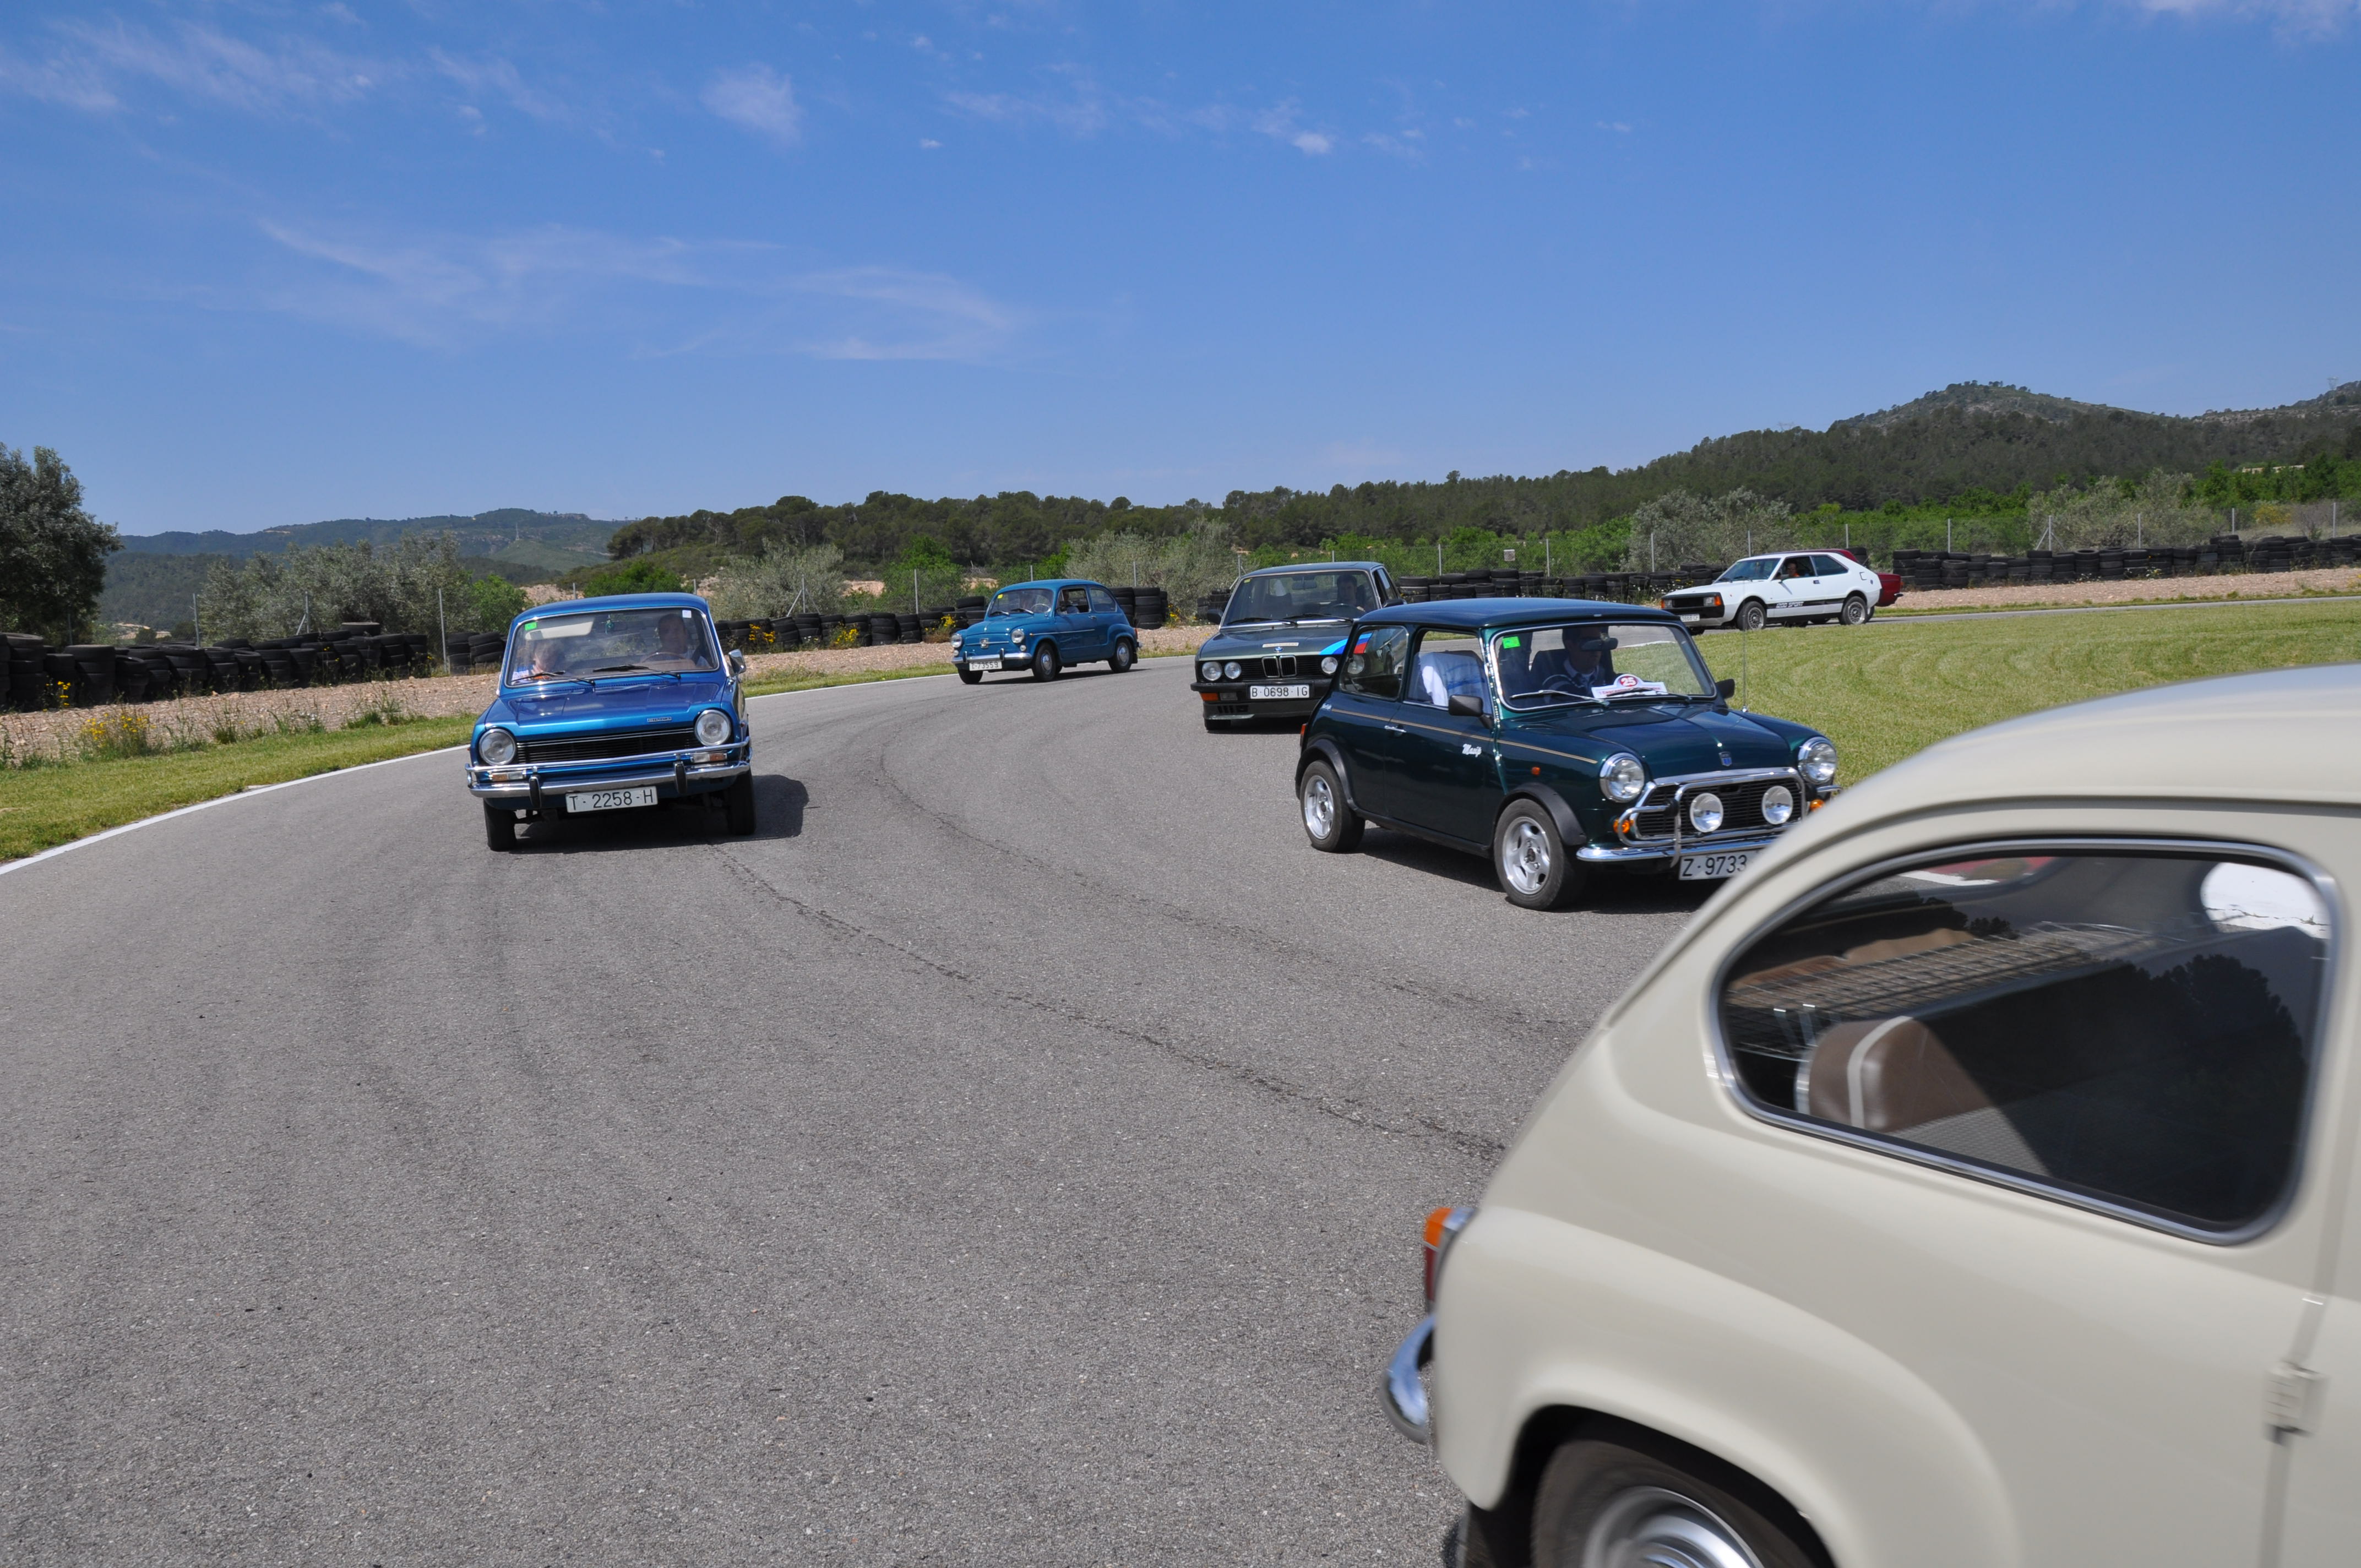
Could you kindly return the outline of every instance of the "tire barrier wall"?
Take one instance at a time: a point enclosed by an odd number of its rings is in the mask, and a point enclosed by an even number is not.
[[[385,632],[377,622],[352,622],[329,631],[258,643],[240,639],[207,646],[181,643],[44,645],[36,635],[7,633],[7,707],[16,711],[161,701],[181,696],[331,685],[369,679],[434,675],[443,673],[431,639],[422,633]],[[495,666],[500,656],[497,645],[489,657]]]
[[[1982,553],[1895,550],[1893,569],[1911,590],[1925,591],[2005,584],[2114,580],[2245,573],[2271,573],[2361,565],[2361,535],[2333,538],[2221,535],[2195,546],[2116,547],[2067,551],[2035,550],[2015,556]]]

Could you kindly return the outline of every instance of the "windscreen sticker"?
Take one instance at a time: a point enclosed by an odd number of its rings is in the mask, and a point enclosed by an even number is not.
[[[1596,698],[1602,699],[1623,695],[1642,695],[1661,696],[1669,695],[1669,688],[1661,682],[1647,681],[1627,673],[1611,684],[1591,687],[1591,695]]]

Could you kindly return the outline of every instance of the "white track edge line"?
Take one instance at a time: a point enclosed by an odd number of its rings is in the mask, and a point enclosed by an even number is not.
[[[368,763],[335,768],[273,784],[247,786],[225,795],[90,834],[14,861],[0,861],[0,877],[89,845],[217,806],[306,783],[467,749],[465,744],[416,752]],[[808,696],[859,687],[897,685],[911,681],[944,677],[937,675],[806,688],[800,691],[769,693],[748,698],[749,703],[772,697]]]

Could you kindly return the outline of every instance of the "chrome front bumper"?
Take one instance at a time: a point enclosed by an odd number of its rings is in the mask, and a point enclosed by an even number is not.
[[[467,769],[468,793],[485,801],[526,806],[534,804],[539,797],[567,793],[657,785],[660,797],[699,792],[697,786],[722,785],[751,771],[751,757],[727,762],[690,764],[683,758],[665,756],[659,759],[619,759],[578,773],[537,766],[494,768],[471,763]]]
[[[1585,862],[1624,866],[1667,863],[1688,855],[1753,851],[1766,849],[1776,843],[1784,830],[1769,834],[1725,839],[1695,839],[1660,845],[1631,846],[1586,844],[1576,850],[1576,860]]]
[[[1423,1445],[1432,1442],[1429,1402],[1421,1370],[1432,1360],[1434,1319],[1431,1312],[1422,1319],[1391,1357],[1379,1393],[1386,1414],[1398,1431],[1408,1440]]]

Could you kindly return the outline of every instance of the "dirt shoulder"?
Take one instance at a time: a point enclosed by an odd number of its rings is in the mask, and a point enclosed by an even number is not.
[[[1877,612],[1882,618],[1976,609],[2092,606],[2116,604],[2213,600],[2231,601],[2361,592],[2361,569],[2340,567],[2280,573],[2242,573],[2224,576],[2015,585],[1905,592],[1896,604]]]

